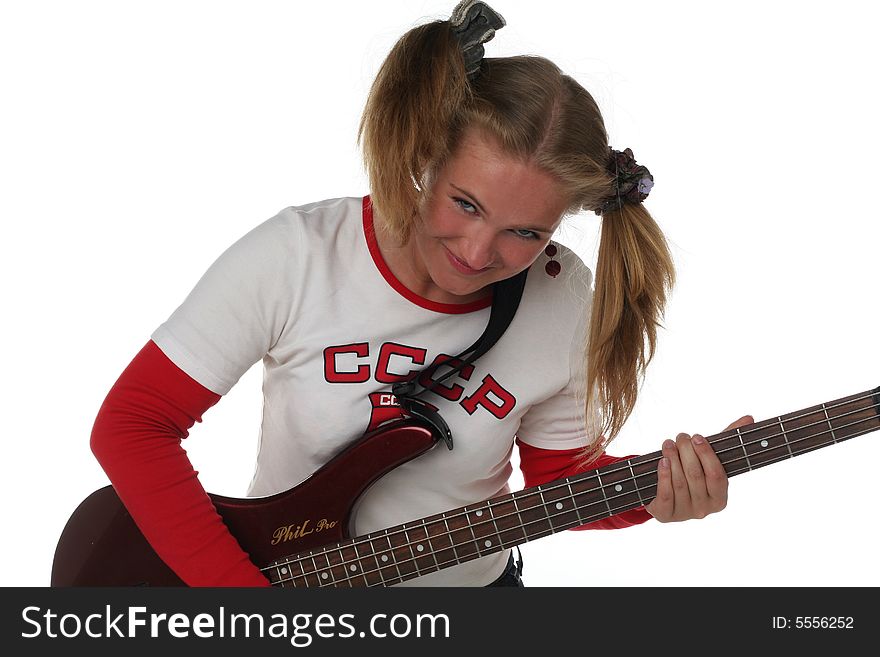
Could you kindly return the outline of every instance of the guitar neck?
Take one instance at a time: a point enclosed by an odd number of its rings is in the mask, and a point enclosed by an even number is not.
[[[657,466],[662,453],[658,451],[565,478],[324,547],[277,561],[262,569],[273,586],[388,586],[571,528],[604,519],[651,503],[657,492]],[[880,429],[880,387],[708,437],[728,476],[734,476]]]

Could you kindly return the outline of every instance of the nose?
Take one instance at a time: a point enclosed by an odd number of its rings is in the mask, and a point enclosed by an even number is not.
[[[474,269],[482,269],[493,264],[496,260],[495,237],[494,232],[490,229],[484,227],[473,230],[463,241],[461,247],[461,256],[466,262],[468,266]]]

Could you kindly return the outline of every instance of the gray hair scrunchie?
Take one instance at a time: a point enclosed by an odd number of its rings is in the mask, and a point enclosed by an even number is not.
[[[504,18],[485,3],[478,0],[462,0],[454,9],[449,20],[463,54],[467,76],[472,79],[479,71],[481,62],[485,53],[483,45],[494,37],[496,31],[507,24]]]

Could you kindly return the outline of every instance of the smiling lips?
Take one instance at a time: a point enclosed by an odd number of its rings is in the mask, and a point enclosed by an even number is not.
[[[481,269],[473,269],[462,260],[453,254],[448,248],[444,247],[449,260],[454,269],[460,273],[469,276],[473,276],[481,274],[489,270],[492,267],[485,267]]]

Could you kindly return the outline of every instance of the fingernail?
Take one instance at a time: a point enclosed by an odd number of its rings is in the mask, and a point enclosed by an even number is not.
[[[705,441],[704,437],[698,434],[694,434],[692,437],[692,442],[696,444],[703,444]]]
[[[670,439],[666,439],[663,443],[663,448],[666,449],[673,449],[675,446],[675,442]]]

